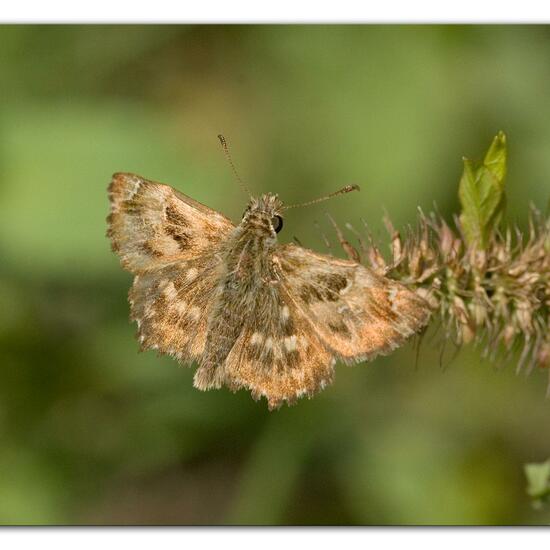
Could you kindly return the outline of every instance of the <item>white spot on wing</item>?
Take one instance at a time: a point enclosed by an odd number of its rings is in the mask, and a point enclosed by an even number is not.
[[[134,178],[130,179],[132,180],[126,180],[130,183],[129,184],[127,188],[127,194],[125,198],[125,200],[131,200],[138,193],[141,183],[140,179]]]
[[[166,255],[176,255],[180,253],[179,245],[172,238],[162,235],[157,236],[158,248]]]
[[[388,294],[391,307],[392,310],[395,311],[397,310],[395,300],[397,296],[398,291],[397,288],[393,287],[392,289],[391,287]]]
[[[192,319],[196,321],[197,320],[200,318],[201,310],[198,306],[192,306],[189,310],[189,315],[191,318]]]
[[[286,337],[284,341],[285,348],[286,348],[288,352],[296,350],[296,346],[297,342],[296,335],[291,335],[293,336]]]
[[[198,274],[198,270],[195,268],[191,268],[187,271],[186,276],[186,280],[187,282],[191,282],[195,280],[196,279]]]
[[[173,283],[169,282],[163,289],[162,292],[165,297],[169,300],[175,300],[177,297],[177,291]]]
[[[264,338],[262,334],[258,332],[254,332],[251,337],[250,342],[250,343],[254,345],[258,345],[262,343],[263,339]]]
[[[188,305],[186,301],[184,300],[180,300],[175,303],[175,307],[180,314],[182,314],[186,312],[188,307]]]

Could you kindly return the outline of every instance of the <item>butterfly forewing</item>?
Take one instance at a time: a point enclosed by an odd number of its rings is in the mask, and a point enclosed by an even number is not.
[[[325,345],[339,358],[345,361],[359,361],[373,358],[377,355],[389,353],[426,324],[430,313],[425,301],[399,283],[379,276],[360,264],[316,253],[293,244],[278,246],[275,257],[281,282],[291,300],[298,315],[302,315],[309,324],[312,331],[319,335]]]
[[[111,202],[111,212],[108,219],[108,235],[111,239],[113,250],[119,254],[123,266],[134,274],[176,261],[194,260],[205,254],[209,254],[221,243],[234,228],[233,224],[224,216],[184,195],[166,185],[150,181],[133,174],[119,173],[114,175],[109,188],[109,195]]]

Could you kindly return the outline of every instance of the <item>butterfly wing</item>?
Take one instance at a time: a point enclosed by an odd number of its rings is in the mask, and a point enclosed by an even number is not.
[[[332,381],[334,361],[332,353],[326,348],[278,286],[268,283],[256,293],[254,306],[250,308],[249,313],[243,320],[242,330],[225,361],[220,374],[224,383],[232,389],[248,388],[255,399],[266,396],[270,410],[279,407],[284,400],[290,403],[305,395],[310,396]],[[201,375],[201,366],[196,374],[196,381]]]
[[[109,188],[111,210],[108,220],[108,233],[114,250],[120,256],[123,267],[136,275],[129,297],[131,306],[131,319],[138,322],[138,335],[143,349],[156,349],[162,353],[169,353],[181,361],[187,362],[200,356],[204,348],[209,310],[219,277],[220,263],[219,252],[223,242],[234,228],[233,224],[224,216],[165,185],[147,180],[136,175],[119,173],[114,175]]]
[[[347,362],[371,359],[377,355],[390,352],[427,323],[430,313],[426,302],[397,282],[378,276],[363,266],[353,262],[315,253],[294,245],[282,245],[277,248],[273,256],[273,272],[261,275],[266,284],[258,287],[254,302],[243,321],[243,328],[223,366],[220,377],[232,389],[249,388],[255,398],[266,396],[270,409],[277,408],[284,401],[291,403],[301,396],[311,396],[333,380],[335,357]]]
[[[349,363],[371,359],[380,354],[386,354],[402,344],[406,339],[426,325],[430,316],[428,304],[421,298],[396,281],[379,276],[361,264],[316,253],[292,244],[279,246],[274,257],[281,286],[299,315],[308,323],[310,328],[339,359]]]
[[[209,253],[234,229],[234,225],[225,216],[186,196],[167,185],[150,181],[133,174],[119,173],[114,175],[108,190],[111,208],[108,218],[108,236],[111,240],[113,250],[120,256],[123,267],[133,273],[139,273],[178,261],[187,261]]]

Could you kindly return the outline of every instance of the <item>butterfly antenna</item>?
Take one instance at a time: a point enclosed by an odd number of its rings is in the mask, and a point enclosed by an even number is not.
[[[220,142],[225,156],[234,174],[242,189],[251,197],[251,193],[245,184],[240,177],[235,167],[230,154],[227,142],[223,135],[220,134],[217,136]]]
[[[285,210],[292,208],[307,206],[321,202],[322,202],[336,196],[354,191],[360,191],[360,187],[357,185],[349,185],[335,192],[331,193],[327,195],[314,200],[303,203],[296,204],[290,205],[286,205],[282,208]]]

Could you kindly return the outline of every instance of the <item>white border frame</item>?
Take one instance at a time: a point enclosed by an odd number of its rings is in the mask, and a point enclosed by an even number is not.
[[[5,0],[0,8],[0,22],[9,23],[235,23],[478,23],[550,23],[550,4],[540,0],[526,0],[511,2],[491,0],[463,0],[451,3],[439,0],[385,0],[381,2],[369,2],[365,0],[341,0],[329,2],[325,0],[280,0],[274,1],[232,0],[156,0],[152,2],[141,2],[137,0],[47,0],[17,0],[9,3]]]

